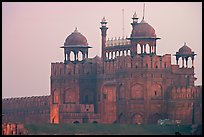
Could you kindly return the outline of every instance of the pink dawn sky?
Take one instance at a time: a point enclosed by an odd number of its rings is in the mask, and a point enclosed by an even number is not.
[[[136,10],[141,22],[143,6],[143,2],[74,2],[59,3],[55,2],[38,2],[2,2],[2,76],[2,86],[3,84],[2,93],[3,98],[12,97],[34,96],[49,95],[50,93],[50,80],[51,62],[63,62],[64,58],[63,49],[60,48],[64,43],[65,38],[72,33],[77,26],[79,32],[83,34],[87,39],[89,45],[93,47],[93,48],[89,50],[89,57],[93,57],[96,55],[101,56],[101,41],[100,22],[103,16],[105,16],[108,22],[108,38],[117,37],[122,36],[122,9],[124,9],[124,34],[129,37],[132,29],[131,24],[133,15]],[[184,41],[197,55],[195,58],[195,77],[197,77],[196,85],[202,85],[202,2],[146,2],[145,15],[145,19],[156,31],[157,36],[161,38],[157,43],[157,55],[171,54],[172,56],[172,64],[175,64],[175,56],[173,56],[184,44]]]

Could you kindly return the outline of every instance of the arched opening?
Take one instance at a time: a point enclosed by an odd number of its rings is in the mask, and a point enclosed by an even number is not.
[[[124,56],[128,55],[127,54],[125,49],[124,52]]]
[[[75,56],[73,51],[71,51],[70,54],[70,61],[74,61],[75,60]]]
[[[109,59],[112,59],[112,55],[111,54],[113,53],[109,52]]]
[[[89,100],[88,95],[85,95],[83,103],[84,102],[86,104],[90,103],[89,102]]]
[[[137,45],[137,53],[140,54],[141,54],[141,47],[139,43]]]
[[[64,95],[64,102],[66,103],[71,102],[75,102],[76,101],[75,98],[76,94],[75,96],[76,92],[74,90],[70,89],[66,89]]]
[[[99,123],[97,121],[93,121],[92,123]]]
[[[106,52],[106,59],[108,59],[108,52]]]
[[[59,96],[57,91],[55,90],[53,93],[53,103],[56,103],[56,105],[59,101]]]
[[[153,86],[152,84],[151,91],[151,95],[152,99],[158,99],[162,98],[162,90],[160,85],[158,84],[154,84]]]
[[[83,123],[88,123],[88,117],[85,117],[82,119]]]
[[[151,119],[149,119],[151,124],[157,124],[159,119],[162,119],[162,115],[158,113],[153,114],[150,118]]]
[[[192,58],[188,58],[188,68],[191,68],[192,66]]]
[[[120,56],[119,55],[119,51],[116,51],[116,57]]]
[[[77,121],[72,122],[75,124],[79,124],[81,122]]]
[[[146,44],[146,53],[149,54],[150,53],[150,49],[149,44]]]
[[[123,54],[123,51],[120,51],[120,56],[124,55]]]
[[[122,85],[120,85],[119,90],[119,100],[124,100],[125,98],[125,87]]]
[[[144,97],[144,93],[143,95],[144,90],[143,92],[143,87],[141,85],[137,84],[131,87],[131,99],[143,99]]]
[[[115,59],[115,52],[114,50],[112,59]]]
[[[179,58],[178,63],[179,67],[182,67],[182,58]]]
[[[143,118],[141,114],[136,114],[134,115],[133,115],[132,119],[132,123],[135,124],[140,124],[138,125],[143,124]]]
[[[83,59],[83,55],[81,51],[79,51],[78,54],[78,61],[82,61]]]
[[[122,113],[120,113],[118,117],[118,122],[121,123],[126,123],[127,121],[125,115]]]
[[[129,55],[131,55],[129,48],[127,51],[127,55],[131,56]]]

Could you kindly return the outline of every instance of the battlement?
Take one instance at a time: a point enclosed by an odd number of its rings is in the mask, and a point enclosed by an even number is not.
[[[31,101],[36,100],[42,101],[45,100],[49,100],[50,96],[51,95],[46,95],[42,96],[37,96],[23,97],[19,97],[5,98],[2,99],[2,103],[14,103],[16,101],[17,102],[25,101],[29,101],[33,100]]]
[[[126,38],[125,37],[119,38],[121,37],[115,38],[117,37],[110,39],[108,38],[107,42],[106,40],[106,47],[116,46],[120,46],[124,45],[122,46],[129,45],[131,44],[130,40],[125,39],[128,38],[127,37],[126,35]]]
[[[202,99],[202,87],[198,86],[192,87],[183,87],[179,86],[181,87],[173,87],[173,89],[171,91],[170,95],[171,99]]]
[[[149,56],[151,55],[140,56],[142,55],[136,55],[136,56],[132,58],[132,57],[128,55],[124,56],[118,56],[114,59],[110,59],[106,61],[105,61],[104,65],[105,73],[109,73],[112,74],[117,71],[121,70],[126,71],[134,70],[151,69],[171,69],[171,56],[170,54],[166,54],[162,56],[155,55]]]
[[[74,75],[72,76],[85,75],[94,75],[98,73],[101,73],[101,63],[100,58],[96,57],[94,58],[79,62],[71,62],[64,64],[66,63],[51,63],[51,77],[61,76],[65,76],[70,75],[68,76]]]

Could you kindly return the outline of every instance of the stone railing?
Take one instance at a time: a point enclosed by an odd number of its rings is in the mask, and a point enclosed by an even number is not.
[[[116,37],[111,39],[108,38],[107,42],[106,40],[106,47],[115,46],[126,45],[130,45],[130,40],[125,39],[128,37],[124,38],[126,37],[119,38],[121,37],[117,38]]]

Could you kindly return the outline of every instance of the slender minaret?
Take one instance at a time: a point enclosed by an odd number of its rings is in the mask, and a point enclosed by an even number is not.
[[[131,24],[134,29],[134,26],[138,24],[138,19],[140,18],[137,17],[137,13],[135,12],[132,18],[133,22]]]
[[[124,9],[122,9],[122,35],[124,38],[124,28],[125,30],[124,25]]]
[[[143,18],[142,18],[144,21],[145,9],[145,4],[144,2],[143,9]]]
[[[104,16],[101,22],[101,26],[100,29],[101,29],[102,43],[102,53],[101,54],[102,60],[105,60],[105,54],[104,50],[106,42],[106,40],[107,32],[106,34],[108,27],[106,26],[107,22]]]

